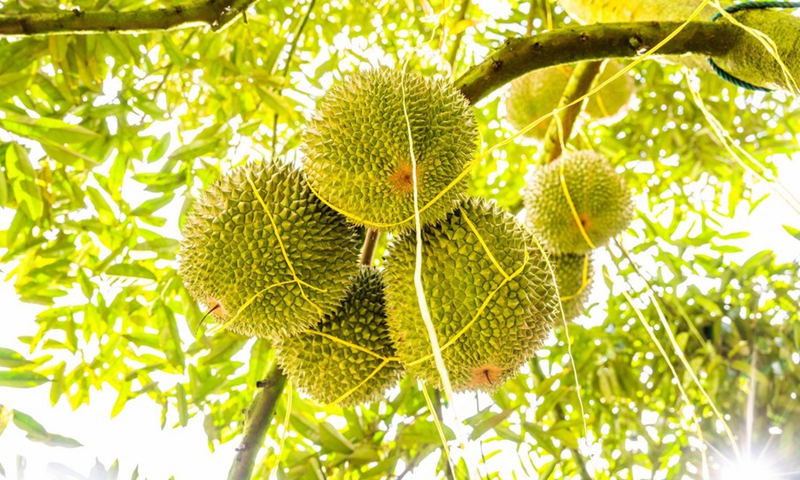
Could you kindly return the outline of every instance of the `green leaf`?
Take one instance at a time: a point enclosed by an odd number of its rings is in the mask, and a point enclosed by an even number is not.
[[[0,405],[0,436],[4,432],[8,425],[13,419],[13,411],[7,407]]]
[[[74,439],[47,432],[44,427],[30,416],[19,411],[15,410],[13,414],[13,421],[16,426],[27,433],[27,438],[33,441],[45,444],[49,446],[56,446],[70,448],[80,447],[82,444]]]
[[[787,225],[783,225],[783,228],[793,237],[798,240],[800,240],[800,229]]]
[[[181,426],[185,427],[188,423],[189,416],[188,413],[188,406],[186,398],[186,392],[182,384],[177,384],[176,389],[176,394],[178,406],[179,418],[179,422]]]
[[[29,388],[38,386],[49,381],[47,377],[31,371],[0,371],[0,386],[19,388]]]
[[[320,445],[329,450],[345,454],[350,454],[354,451],[355,447],[336,430],[333,426],[326,422],[321,422],[319,426],[320,428]]]
[[[151,199],[145,201],[133,210],[130,214],[132,216],[139,216],[151,214],[170,203],[174,198],[174,194],[169,193],[164,195]]]
[[[22,205],[29,218],[33,220],[37,220],[41,217],[44,206],[40,189],[37,183],[37,175],[28,157],[28,153],[23,147],[16,143],[12,143],[5,153],[6,166],[9,180],[12,186],[12,190],[17,203]]]
[[[149,270],[143,266],[137,263],[133,263],[129,264],[116,264],[109,267],[105,273],[109,275],[128,277],[139,278],[156,281],[157,277]]]
[[[6,113],[6,117],[0,120],[0,126],[11,132],[24,137],[40,140],[56,142],[68,144],[83,143],[101,137],[97,133],[77,125],[72,125],[57,119],[43,117],[39,118],[34,118]]]
[[[511,414],[517,410],[517,406],[513,408],[508,408],[499,413],[495,414],[488,418],[483,420],[475,426],[470,435],[470,440],[475,440],[481,437],[484,433],[493,428],[508,418]]]
[[[30,364],[31,362],[23,357],[22,355],[12,350],[6,348],[0,347],[0,366],[5,367],[13,368],[22,366]]]
[[[162,158],[165,154],[170,144],[171,140],[171,134],[167,133],[160,138],[153,146],[147,157],[148,164],[149,163],[156,161]]]

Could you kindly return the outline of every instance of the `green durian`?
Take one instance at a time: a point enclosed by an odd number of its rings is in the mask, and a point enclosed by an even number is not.
[[[515,129],[520,130],[533,121],[551,112],[557,107],[573,71],[572,65],[561,65],[533,71],[512,81],[505,102],[507,119]],[[584,111],[593,119],[606,123],[614,122],[626,112],[636,84],[631,76],[626,75],[611,83],[589,98]],[[596,83],[600,84],[624,68],[623,64],[611,60],[605,66]],[[543,140],[548,129],[549,119],[546,119],[524,134],[530,138]]]
[[[565,320],[570,321],[581,315],[584,311],[584,305],[590,294],[594,271],[590,254],[584,255],[566,254],[562,255],[551,255],[549,258],[552,264],[562,304]]]
[[[294,334],[319,322],[324,314],[332,312],[343,298],[351,276],[357,272],[360,239],[356,230],[341,216],[323,204],[311,193],[299,171],[292,167],[275,162],[268,162],[260,165],[250,164],[225,174],[215,182],[195,201],[182,231],[180,273],[189,292],[197,301],[213,309],[212,315],[220,322],[229,322],[242,310],[228,328],[237,333],[250,336],[279,337]],[[263,201],[272,217],[267,214],[258,197]],[[300,282],[296,282],[291,268]]]
[[[378,68],[354,73],[343,82],[333,86],[319,104],[303,135],[304,167],[312,187],[320,196],[347,216],[354,223],[387,231],[400,232],[414,227],[414,218],[412,151],[409,141],[409,123],[412,137],[422,224],[441,220],[452,210],[467,188],[466,178],[456,182],[476,151],[478,135],[476,124],[468,103],[458,89],[440,77],[424,77],[412,71]],[[407,109],[408,123],[404,113]]]
[[[321,403],[329,404],[344,396],[339,403],[343,405],[354,405],[382,398],[386,390],[397,383],[402,373],[402,366],[395,360],[383,361],[395,355],[386,324],[384,286],[381,273],[376,268],[362,267],[348,290],[347,295],[338,308],[312,329],[282,340],[276,344],[278,360],[288,377],[298,389]],[[330,337],[361,347],[355,348]]]
[[[422,281],[429,310],[453,390],[492,390],[514,375],[531,357],[551,330],[558,307],[554,284],[543,255],[525,228],[512,215],[481,199],[469,199],[439,224],[426,227],[422,233]],[[432,350],[421,315],[414,283],[416,240],[412,232],[392,241],[386,265],[388,323],[397,354],[409,373],[436,385],[440,385],[440,377],[431,356]]]
[[[620,233],[630,224],[632,217],[632,199],[624,178],[615,172],[614,168],[604,156],[591,151],[580,151],[563,155],[556,160],[536,170],[525,188],[524,201],[527,212],[526,222],[545,250],[558,254],[570,253],[579,255],[589,253],[593,248],[582,234],[560,180],[562,167],[568,193],[583,228],[594,247],[601,247],[612,237]]]

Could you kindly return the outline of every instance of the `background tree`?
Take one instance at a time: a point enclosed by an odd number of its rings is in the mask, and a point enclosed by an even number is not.
[[[743,11],[710,22],[717,10],[709,1],[674,2],[614,1],[398,2],[206,0],[195,2],[6,1],[0,19],[0,205],[15,212],[0,238],[4,273],[23,301],[49,306],[29,326],[30,333],[0,350],[0,386],[31,387],[75,409],[86,406],[96,388],[116,389],[115,416],[131,398],[146,397],[162,406],[161,428],[176,411],[179,425],[202,420],[211,446],[230,441],[242,442],[229,478],[266,478],[275,470],[283,478],[401,478],[432,454],[440,457],[436,474],[466,479],[470,469],[454,435],[460,431],[483,452],[476,468],[482,477],[625,477],[644,469],[661,478],[716,476],[722,467],[762,456],[778,472],[800,471],[797,391],[800,336],[798,263],[778,261],[771,250],[738,257],[737,240],[748,235],[733,218],[765,200],[758,188],[765,185],[800,213],[800,204],[781,183],[777,165],[798,149],[797,82],[800,77],[800,19],[783,9]],[[491,395],[460,396],[453,405],[429,404],[416,382],[406,377],[383,402],[352,408],[317,405],[285,385],[268,342],[224,332],[212,335],[176,272],[179,230],[196,195],[222,173],[249,160],[296,159],[304,118],[332,83],[368,63],[399,67],[406,62],[413,71],[449,76],[474,105],[485,151],[499,145],[470,171],[470,194],[486,196],[513,213],[520,213],[525,176],[557,149],[594,149],[606,155],[624,174],[637,199],[637,217],[630,229],[599,255],[592,304],[585,317],[555,333],[525,371]],[[636,100],[627,116],[610,125],[585,121],[572,128],[583,102],[561,110],[542,146],[522,138],[505,120],[504,85],[530,70],[609,57],[645,59],[624,72],[637,82]],[[0,432],[11,422],[35,440],[69,444],[71,439],[51,434],[26,413],[3,409]],[[568,84],[561,105],[565,107],[591,90],[599,65]],[[434,420],[455,411],[466,425],[444,424],[454,466],[449,470]],[[705,58],[733,77],[778,93],[754,93],[717,78]],[[798,217],[774,220],[800,241]],[[669,37],[658,54],[695,56],[656,60],[648,51]],[[377,241],[376,265],[386,247],[386,236]],[[581,21],[602,23],[577,27],[564,8]],[[775,44],[759,40],[751,28],[762,30]],[[271,447],[259,452],[265,434]]]

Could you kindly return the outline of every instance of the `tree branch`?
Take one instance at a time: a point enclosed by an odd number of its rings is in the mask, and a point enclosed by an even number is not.
[[[475,103],[506,83],[530,71],[552,66],[590,60],[601,60],[607,58],[637,57],[653,47],[681,26],[681,22],[634,22],[630,23],[600,24],[565,28],[538,35],[507,39],[503,46],[481,63],[471,68],[456,81],[456,85],[471,103]],[[677,55],[692,53],[714,56],[726,53],[733,45],[737,36],[737,27],[725,23],[691,22],[675,37],[658,51],[659,55]]]
[[[550,120],[544,142],[543,163],[550,163],[560,156],[562,152],[562,138],[564,143],[569,140],[572,130],[586,100],[569,105],[587,93],[600,72],[603,61],[590,61],[580,63],[575,67],[557,107],[563,109],[558,112],[558,122],[555,117]]]
[[[364,243],[362,249],[360,260],[360,264],[366,266],[370,266],[372,265],[375,252],[380,236],[380,232],[376,229],[367,229]]]
[[[177,5],[167,8],[117,12],[113,11],[83,11],[77,8],[70,11],[59,11],[51,13],[32,13],[13,15],[0,15],[0,36],[13,35],[70,34],[86,34],[106,32],[120,32],[127,33],[157,30],[167,30],[207,24],[215,30],[219,30],[231,22],[257,0],[203,0],[183,5]]]
[[[263,443],[274,413],[274,408],[284,389],[286,377],[275,361],[270,367],[264,381],[258,383],[260,390],[256,395],[249,407],[245,416],[244,431],[242,441],[237,449],[237,454],[229,471],[228,480],[250,480],[257,455]]]

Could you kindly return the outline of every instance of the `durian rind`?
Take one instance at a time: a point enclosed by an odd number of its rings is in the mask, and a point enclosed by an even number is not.
[[[623,176],[617,173],[606,157],[591,151],[580,151],[563,155],[556,160],[536,170],[525,188],[524,203],[527,210],[526,224],[537,237],[546,251],[558,254],[585,254],[591,251],[592,247],[582,234],[561,184],[560,173],[562,166],[567,191],[589,239],[595,247],[604,246],[611,237],[620,233],[630,224],[632,217],[632,199]]]
[[[310,330],[282,340],[276,344],[276,358],[293,385],[320,403],[329,404],[344,396],[339,405],[354,405],[382,398],[386,390],[397,383],[402,373],[402,366],[394,359],[384,364],[381,358],[333,339],[313,333],[319,332],[370,351],[384,358],[392,358],[394,354],[386,323],[384,288],[381,272],[371,267],[362,267],[348,290],[346,297],[335,312],[326,316],[324,320]]]
[[[551,329],[558,308],[554,285],[544,258],[525,228],[509,214],[482,199],[469,199],[439,224],[426,227],[422,233],[422,280],[428,307],[454,391],[473,390],[492,390],[514,375],[531,357]],[[432,349],[421,315],[414,283],[416,241],[413,232],[393,240],[386,265],[388,324],[398,356],[405,365],[407,372],[435,385],[440,385],[440,376],[431,357]],[[481,244],[481,238],[499,265],[501,272]],[[475,322],[456,339],[458,333],[475,318]],[[474,233],[468,222],[472,222],[480,237]],[[530,256],[525,264],[525,251]],[[513,277],[504,283],[506,275]],[[512,276],[521,267],[521,273]]]
[[[565,254],[563,255],[551,255],[549,258],[552,263],[564,312],[564,316],[567,321],[573,320],[582,314],[585,310],[584,306],[590,294],[594,271],[591,254],[583,255]],[[584,268],[586,268],[586,276],[584,280]]]
[[[387,231],[400,232],[414,227],[414,214],[412,161],[407,121],[404,113],[404,102],[411,127],[422,225],[438,221],[453,210],[467,188],[466,179],[454,182],[472,159],[477,147],[478,131],[469,104],[457,88],[442,78],[422,76],[414,72],[380,68],[353,73],[343,82],[333,86],[319,104],[304,133],[304,168],[315,191],[348,217],[354,223]]]
[[[311,193],[300,172],[291,166],[272,161],[260,165],[249,164],[225,174],[211,185],[194,203],[182,231],[180,273],[189,292],[199,302],[209,307],[219,306],[211,313],[220,322],[228,322],[243,308],[228,329],[243,335],[273,338],[294,334],[317,323],[324,314],[334,310],[344,296],[350,277],[357,272],[360,240],[356,230],[341,216],[323,204]],[[252,181],[274,219],[279,235],[247,179]],[[298,279],[308,285],[297,284],[281,250],[281,242]]]

